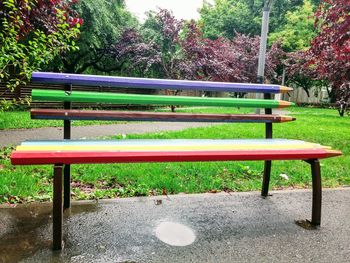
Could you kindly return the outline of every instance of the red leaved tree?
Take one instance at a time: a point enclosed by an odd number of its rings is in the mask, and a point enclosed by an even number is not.
[[[333,89],[337,90],[345,83],[350,82],[350,5],[349,0],[323,0],[315,14],[316,18],[315,26],[320,29],[320,33],[313,39],[311,49],[309,50],[311,58],[309,64],[310,66],[314,68],[318,75],[318,78],[328,80]],[[335,97],[332,97],[333,101],[334,103]]]
[[[194,64],[197,71],[197,79],[206,79],[215,81],[232,82],[256,82],[258,60],[260,37],[258,36],[252,37],[237,33],[235,37],[231,40],[223,38],[219,38],[215,40],[204,38],[200,29],[194,22],[187,25],[185,38],[182,42],[182,47],[188,58],[189,62]],[[278,66],[282,64],[282,60],[285,54],[279,45],[279,43],[275,43],[267,53],[266,66],[266,76],[269,81],[274,82],[278,81],[278,73],[277,75]]]

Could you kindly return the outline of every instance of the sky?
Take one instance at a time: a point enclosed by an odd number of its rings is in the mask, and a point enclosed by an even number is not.
[[[151,10],[157,10],[157,7],[163,8],[165,9],[172,10],[176,18],[181,19],[199,19],[199,14],[197,10],[202,6],[203,0],[126,0],[126,4],[128,9],[133,13],[142,21],[146,18],[145,12]],[[206,0],[206,2],[213,3],[215,0]]]

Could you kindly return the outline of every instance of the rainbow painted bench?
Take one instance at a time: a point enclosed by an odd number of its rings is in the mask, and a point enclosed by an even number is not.
[[[174,162],[242,161],[255,160],[260,160],[265,162],[263,177],[262,196],[266,197],[268,193],[272,160],[302,160],[307,162],[311,165],[312,177],[312,218],[309,224],[313,226],[320,226],[321,216],[321,176],[319,159],[340,155],[342,153],[319,144],[287,139],[272,139],[272,124],[296,120],[291,117],[272,114],[272,108],[283,108],[289,106],[293,103],[271,99],[271,94],[285,92],[292,89],[275,85],[224,83],[212,82],[131,78],[37,72],[32,75],[32,82],[50,84],[64,84],[64,90],[39,89],[32,90],[33,100],[63,102],[65,109],[31,109],[31,115],[32,119],[55,119],[64,121],[64,140],[48,141],[27,141],[18,146],[11,156],[12,165],[41,165],[50,164],[54,165],[53,198],[53,249],[62,249],[62,222],[63,208],[70,208],[70,165],[75,164],[108,163]],[[159,140],[71,140],[71,123],[75,120],[117,120],[140,121],[211,122],[231,123],[236,122],[247,122],[266,123],[266,139],[239,139],[225,140],[221,139],[181,140],[175,139]],[[117,104],[151,105],[221,106],[226,107],[254,107],[265,108],[265,114],[205,114],[167,113],[128,111],[82,110],[72,109],[72,102],[110,103]],[[87,86],[105,86],[117,89],[122,88],[193,90],[232,92],[245,92],[264,93],[264,99],[211,98],[201,97],[149,95],[94,92],[85,92],[72,90],[74,85]]]

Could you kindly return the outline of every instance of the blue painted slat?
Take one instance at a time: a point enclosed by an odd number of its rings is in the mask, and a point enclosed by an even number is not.
[[[60,73],[40,72],[33,72],[32,77],[32,82],[37,83],[64,84],[68,84],[88,86],[100,86],[130,88],[166,89],[175,90],[196,90],[207,91],[230,92],[273,93],[277,93],[291,91],[292,89],[278,85],[268,84],[258,84],[236,83],[221,82],[201,81],[178,80],[162,79],[139,78],[106,76],[89,75]]]

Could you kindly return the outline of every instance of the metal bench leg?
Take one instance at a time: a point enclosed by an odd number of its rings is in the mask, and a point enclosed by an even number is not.
[[[312,212],[311,221],[307,220],[298,220],[297,219],[296,224],[306,229],[317,229],[321,222],[321,216],[322,194],[321,173],[320,167],[320,163],[318,159],[315,159],[311,160],[307,160],[305,161],[311,165],[312,179]]]
[[[321,176],[320,163],[318,159],[309,162],[311,166],[312,176],[312,193],[313,191],[312,200],[312,215],[311,224],[315,226],[319,226],[321,221],[321,211],[322,197],[322,193]]]
[[[71,178],[70,165],[65,165],[64,168],[64,209],[66,209],[70,208],[70,197],[71,191],[70,186]]]
[[[272,162],[270,161],[265,161],[264,166],[264,170],[263,179],[261,195],[264,197],[267,197],[268,195],[269,186],[271,171]]]
[[[271,168],[272,164],[271,160],[266,160],[264,163],[264,171],[263,178],[262,189],[261,194],[264,198],[268,196],[269,185],[271,172]],[[268,139],[272,139],[273,135],[273,128],[272,123],[266,123],[265,126],[265,138]],[[268,108],[265,109],[265,114],[272,114],[272,109]],[[264,99],[271,99],[271,94],[265,93],[264,95]]]
[[[55,165],[54,168],[53,190],[53,250],[58,250],[62,249],[62,226],[63,216],[62,195],[62,178],[63,166],[61,165]]]

